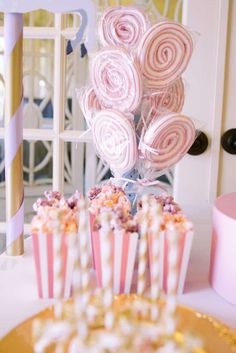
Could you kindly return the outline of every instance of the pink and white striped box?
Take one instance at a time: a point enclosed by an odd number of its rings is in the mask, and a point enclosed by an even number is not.
[[[216,200],[213,209],[213,218],[212,241],[211,255],[210,272],[210,281],[213,289],[231,304],[236,305],[236,193],[224,194]]]
[[[90,228],[90,238],[91,236],[90,241],[91,245],[92,261],[92,265],[94,270],[95,268],[95,263],[94,246],[95,246],[94,241],[94,232],[95,234],[95,238],[97,232],[93,230],[94,223],[96,216],[94,214],[90,213],[89,212]]]
[[[32,235],[34,258],[35,263],[38,294],[39,298],[54,298],[54,257],[53,246],[54,234],[50,233],[41,233],[43,234],[34,233]],[[71,248],[68,243],[74,235],[70,235],[62,234],[62,245],[61,249],[62,263],[62,292],[64,298],[69,298],[71,294],[72,280],[74,262],[73,261],[73,254],[69,252],[71,252]]]
[[[111,236],[112,248],[112,266],[113,288],[114,293],[117,294],[125,293],[126,294],[130,293],[133,276],[138,240],[138,233],[127,233],[123,235],[118,234],[114,232]],[[102,262],[103,250],[103,240],[99,232],[93,232],[92,238],[93,238],[94,261],[95,265],[95,270],[97,279],[97,283],[99,287],[103,288],[103,272],[104,270]]]
[[[178,278],[177,293],[178,295],[183,293],[187,270],[191,251],[193,236],[193,231],[191,230],[180,234],[179,238],[178,247]],[[166,293],[167,290],[168,266],[168,254],[169,254],[167,234],[163,230],[160,234],[160,273],[162,288]],[[150,281],[152,277],[152,250],[151,252],[153,242],[153,238],[150,233],[148,236],[148,252],[149,256],[150,276]]]

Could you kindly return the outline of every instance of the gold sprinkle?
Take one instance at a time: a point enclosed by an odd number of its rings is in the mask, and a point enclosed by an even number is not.
[[[195,348],[193,351],[193,353],[208,353],[202,348]]]
[[[183,345],[184,343],[184,337],[182,333],[177,331],[174,333],[174,338],[177,344],[178,343],[179,345]]]

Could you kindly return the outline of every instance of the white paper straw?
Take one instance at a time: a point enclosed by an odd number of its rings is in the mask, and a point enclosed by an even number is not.
[[[73,254],[74,263],[74,267],[72,280],[73,296],[75,309],[77,330],[79,336],[81,331],[84,331],[81,325],[83,326],[82,313],[82,307],[81,303],[82,299],[81,280],[81,275],[80,254],[79,233],[77,236],[73,238],[71,243],[69,243],[69,246],[71,246],[70,253]]]
[[[178,251],[178,232],[173,222],[167,225],[168,249],[168,269],[167,286],[167,290],[166,303],[164,309],[164,317],[166,334],[171,336],[174,333],[176,324],[175,317],[177,301],[177,273]]]
[[[152,245],[152,264],[150,264],[151,268],[151,296],[152,302],[151,317],[153,321],[157,321],[159,314],[159,310],[158,299],[160,296],[160,285],[161,287],[160,279],[161,281],[160,272],[160,230],[161,222],[162,218],[160,205],[155,201],[150,204],[151,225],[151,229]]]
[[[91,294],[91,290],[89,280],[90,280],[89,267],[89,259],[88,228],[88,220],[85,200],[82,197],[79,202],[79,233],[80,251],[81,273],[81,280],[82,300],[83,312],[84,328],[88,325],[86,310],[88,306],[90,300]],[[88,335],[87,334],[84,329],[84,335]]]
[[[61,220],[61,215],[59,209],[58,212],[55,212],[55,217],[56,218],[51,221],[51,227],[53,234],[53,246],[54,258],[53,264],[54,284],[54,297],[57,299],[54,308],[54,312],[56,319],[60,319],[62,315],[62,256],[61,249],[62,243]]]
[[[140,232],[139,253],[139,257],[138,274],[138,278],[137,291],[139,295],[143,295],[144,294],[145,286],[145,274],[147,262],[147,242],[148,220],[148,196],[144,195],[142,199],[142,217],[140,227]]]
[[[105,313],[105,329],[112,329],[114,322],[114,317],[112,308],[113,302],[112,276],[112,265],[111,250],[112,234],[110,224],[111,218],[111,214],[108,212],[102,212],[101,215],[101,227],[100,234],[102,242],[102,265],[103,273],[102,271],[104,291],[103,301]]]

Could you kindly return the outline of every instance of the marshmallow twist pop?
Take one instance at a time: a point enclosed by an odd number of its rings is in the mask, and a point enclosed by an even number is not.
[[[161,89],[155,91],[150,94],[144,96],[142,104],[142,109],[145,114],[149,114],[151,109],[151,115],[152,117],[158,114],[160,114],[166,111],[179,113],[182,110],[184,102],[184,86],[182,78],[179,78],[172,84],[168,86]]]
[[[182,110],[184,102],[184,85],[181,77],[172,84],[168,86],[150,93],[144,96],[142,101],[141,112],[141,118],[138,123],[137,128],[137,132],[140,137],[140,135],[144,126],[145,130],[153,121],[157,119],[157,116],[162,114],[165,112],[173,112],[178,113]]]
[[[92,128],[93,140],[98,153],[102,160],[108,164],[115,175],[120,176],[129,171],[133,168],[137,160],[137,145],[135,132],[133,122],[121,113],[110,110],[102,110],[96,114],[92,122]]]
[[[151,124],[141,138],[139,147],[141,151],[141,157],[146,159],[146,166],[160,170],[170,167],[179,161],[187,152],[195,140],[196,132],[194,124],[190,118],[179,114],[170,114],[158,118]]]
[[[90,70],[90,75],[94,90],[100,103],[104,108],[120,110],[124,112],[134,112],[140,104],[142,97],[142,78],[140,70],[135,60],[131,58],[126,50],[121,48],[109,48],[97,52],[91,61]]]
[[[128,51],[132,51],[136,49],[142,37],[148,28],[149,26],[149,22],[147,18],[143,12],[136,8],[132,7],[109,7],[104,13],[101,19],[99,26],[99,36],[102,46],[106,47],[109,46],[121,46],[125,47]]]
[[[146,87],[150,89],[155,89],[165,87],[179,78],[187,66],[191,57],[193,50],[193,42],[191,36],[185,28],[180,24],[168,21],[164,21],[156,24],[149,29],[144,35],[140,43],[138,50],[138,57],[145,82]]]
[[[91,121],[93,117],[94,112],[99,111],[102,109],[93,88],[91,87],[87,87],[85,88],[77,91],[76,95],[81,109],[88,126],[89,127],[91,127]]]

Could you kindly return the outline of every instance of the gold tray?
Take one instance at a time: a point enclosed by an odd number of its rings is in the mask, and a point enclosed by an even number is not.
[[[204,344],[204,349],[209,353],[232,353],[236,352],[236,331],[232,330],[223,324],[211,317],[184,306],[179,305],[177,310],[178,314],[178,330],[190,332],[197,336],[201,337]],[[32,330],[32,324],[34,319],[45,319],[53,317],[53,310],[51,308],[43,311],[25,321],[12,330],[12,331],[1,340],[0,345],[0,353],[33,353]],[[50,353],[54,353],[54,351],[49,350]]]

